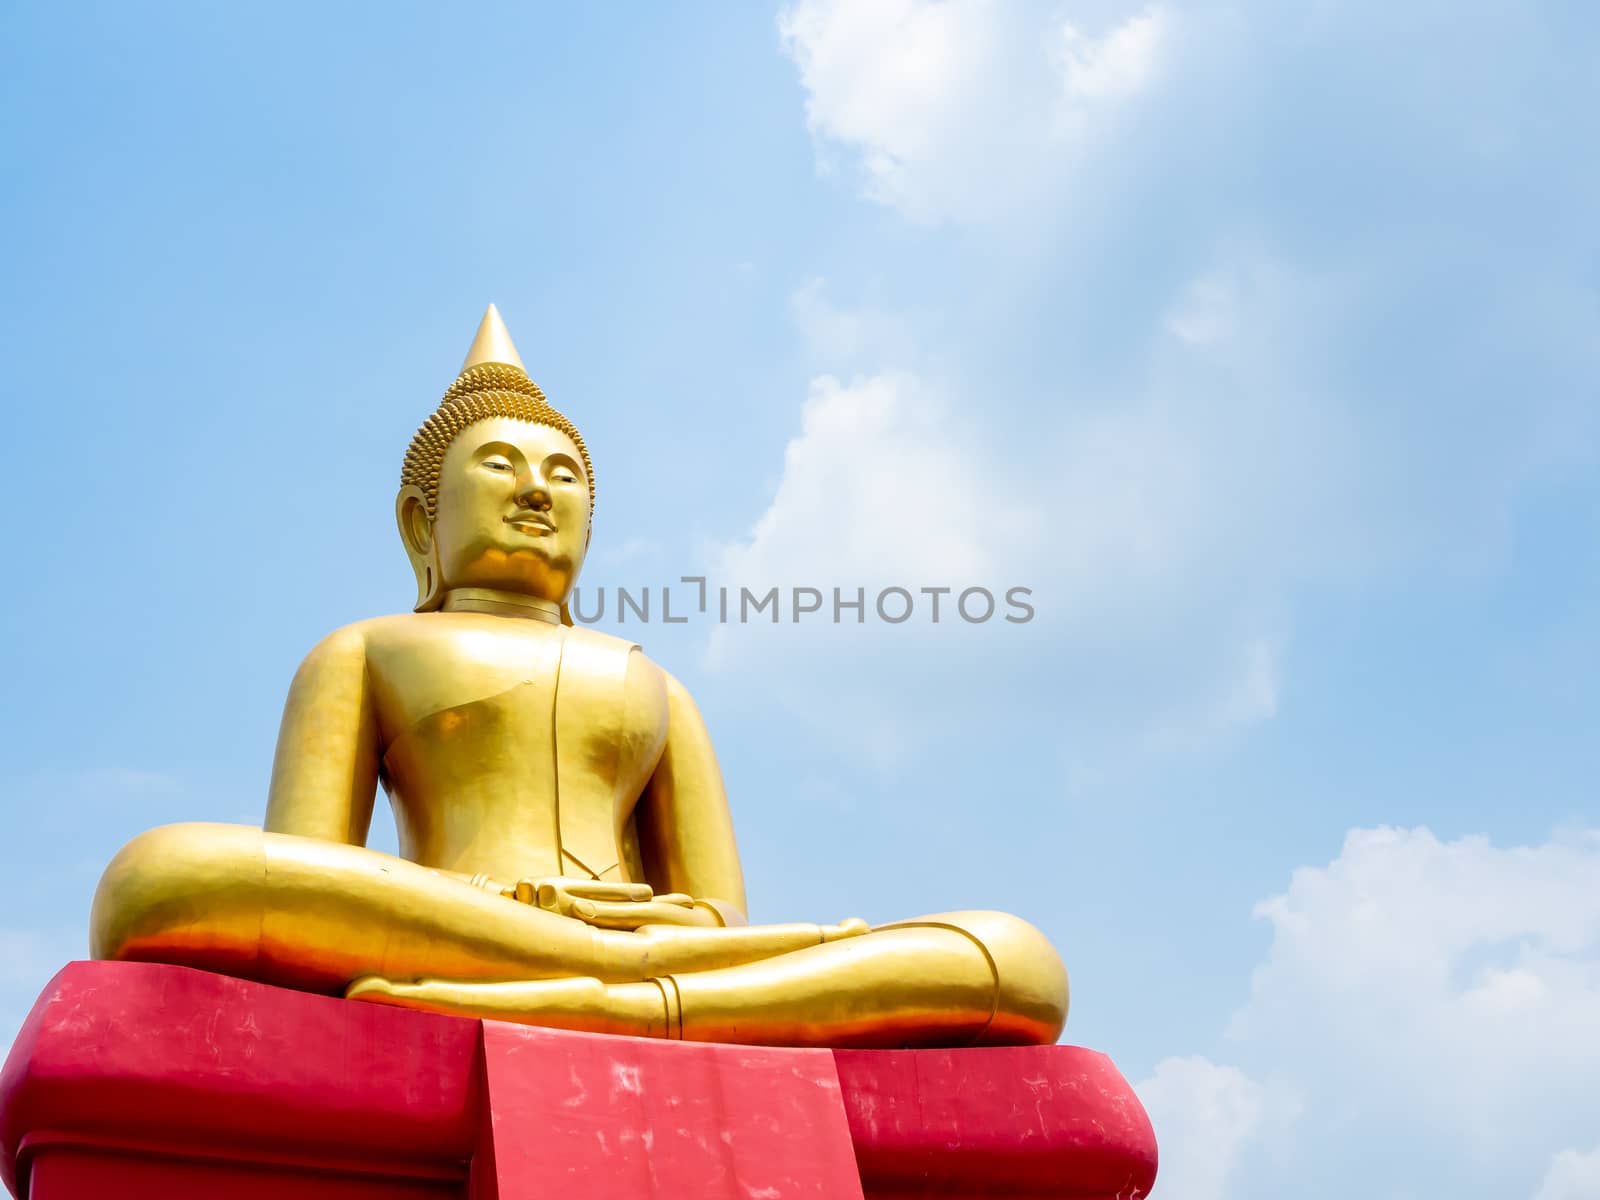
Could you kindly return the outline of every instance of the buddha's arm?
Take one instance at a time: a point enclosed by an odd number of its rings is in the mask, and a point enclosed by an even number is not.
[[[674,677],[666,675],[669,726],[665,748],[635,812],[647,879],[657,892],[684,893],[713,910],[725,925],[745,924],[746,900],[743,876],[723,781],[706,726],[690,694]]]
[[[357,626],[336,631],[310,652],[295,675],[284,710],[273,767],[265,829],[270,832],[291,834],[356,845],[365,844],[373,809],[379,761],[378,725],[366,661],[365,638]]]

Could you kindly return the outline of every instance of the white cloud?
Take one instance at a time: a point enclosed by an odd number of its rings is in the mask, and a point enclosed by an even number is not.
[[[921,213],[927,209],[918,193],[918,178],[962,121],[970,89],[980,87],[993,33],[987,5],[971,3],[928,4],[910,0],[869,5],[807,0],[780,13],[779,28],[785,50],[796,61],[808,93],[807,120],[814,137],[858,150],[868,193],[880,201]]]
[[[1279,7],[1106,3],[1059,11],[996,0],[797,0],[778,19],[784,47],[798,71],[817,154],[859,166],[867,195],[914,220],[965,223],[964,242],[990,254],[982,270],[953,253],[963,283],[927,321],[895,308],[839,306],[815,280],[793,297],[794,320],[823,366],[864,372],[834,398],[840,403],[894,362],[918,365],[895,385],[900,396],[983,397],[973,420],[919,431],[903,463],[890,426],[870,438],[861,466],[888,450],[884,487],[834,490],[845,447],[811,456],[818,440],[805,430],[792,446],[774,503],[724,564],[770,572],[787,555],[807,566],[928,563],[958,546],[957,570],[980,559],[1039,591],[1038,653],[1069,680],[1115,673],[1115,699],[1060,697],[1066,728],[1096,745],[1190,749],[1272,719],[1294,693],[1285,676],[1299,590],[1364,583],[1377,572],[1483,571],[1503,551],[1511,508],[1525,481],[1595,452],[1600,411],[1575,399],[1593,392],[1592,291],[1483,235],[1480,215],[1441,214],[1434,199],[1370,181],[1419,173],[1418,145],[1464,197],[1493,186],[1474,138],[1459,139],[1451,120],[1521,129],[1545,60],[1526,23],[1508,19],[1490,59],[1519,85],[1476,91],[1468,112],[1442,112],[1403,64],[1439,33],[1433,19],[1396,23],[1376,4],[1285,19]],[[1005,432],[1002,455],[978,448],[1023,524],[1004,549],[942,544],[908,513],[940,482],[915,464],[964,462],[979,420]],[[995,296],[1027,309],[1043,296],[1062,349],[995,388],[992,365],[1047,339],[1032,315],[973,334]],[[847,540],[819,518],[830,494],[869,504]],[[1388,58],[1370,60],[1367,38],[1382,39]],[[1476,50],[1451,42],[1464,73]],[[980,532],[958,511],[957,534]],[[1371,107],[1345,113],[1351,95]]]
[[[1153,84],[1172,22],[1165,10],[1154,6],[1097,35],[998,0],[893,0],[865,5],[844,0],[801,0],[780,13],[779,33],[807,91],[807,119],[824,165],[838,148],[855,158],[867,195],[918,220],[1001,217],[1029,200],[1041,184],[1069,165],[1074,148],[1111,112]]]
[[[1281,1196],[1291,1189],[1310,1195],[1450,1196],[1478,1200],[1521,1194],[1540,1200],[1589,1200],[1600,1195],[1600,1148],[1581,1150],[1600,1123],[1600,1021],[1600,831],[1574,832],[1535,846],[1497,847],[1481,836],[1442,842],[1426,829],[1354,829],[1331,864],[1295,870],[1287,890],[1256,908],[1273,929],[1271,946],[1229,1031],[1231,1066],[1198,1056],[1166,1059],[1136,1088],[1153,1121],[1162,1155],[1155,1200],[1215,1200]]]
[[[941,357],[901,386],[962,397],[1009,353],[1035,354],[1010,396],[984,397],[1009,436],[998,459],[1008,499],[1033,518],[1030,535],[990,558],[1002,571],[1027,569],[1041,591],[1034,668],[1064,683],[1047,698],[1068,738],[1094,725],[1136,729],[1138,749],[1191,747],[1269,719],[1294,698],[1287,670],[1298,593],[1481,571],[1496,564],[1526,484],[1593,461],[1600,442],[1593,281],[1585,249],[1595,174],[1574,172],[1563,114],[1594,107],[1552,45],[1553,21],[1513,9],[1464,26],[1449,6],[1320,5],[1122,6],[1109,21],[1006,4],[847,5],[804,0],[782,18],[818,154],[859,164],[868,195],[915,220],[964,222],[961,243],[989,252],[1026,238],[1028,255],[992,254],[985,273],[954,251],[961,293],[1011,298],[1022,334],[995,347],[922,332]],[[1596,1127],[1600,1049],[1600,839],[1583,833],[1522,847],[1381,828],[1355,831],[1333,863],[1297,872],[1285,894],[1261,905],[1273,944],[1232,1027],[1231,1068],[1203,1059],[1169,1060],[1143,1085],[1167,1148],[1160,1195],[1280,1196],[1312,1179],[1315,1194],[1505,1197],[1587,1187]],[[821,472],[805,457],[790,459],[776,500],[748,545],[828,562],[825,528],[787,498],[813,493]],[[1284,1077],[1305,1110],[1274,1176],[1259,1081]],[[890,518],[878,543],[858,529],[853,562],[891,561],[938,547]],[[879,640],[889,694],[907,695],[901,660]],[[1568,198],[1524,221],[1518,192]],[[959,329],[982,306],[951,300],[941,330]],[[959,456],[966,427],[924,431]],[[891,510],[918,494],[893,488],[871,499]],[[817,672],[837,681],[837,662],[818,647]],[[961,703],[981,711],[989,697],[964,684]]]
[[[889,312],[869,306],[842,306],[830,300],[825,280],[816,278],[797,288],[790,298],[790,308],[794,322],[814,357],[832,371],[869,357],[877,364],[909,361],[915,351],[915,339],[908,322]]]
[[[1600,1147],[1585,1153],[1570,1148],[1555,1155],[1534,1200],[1593,1200],[1600,1195]]]
[[[946,679],[977,645],[1020,648],[1027,640],[1005,617],[1018,611],[1005,605],[1006,592],[1035,578],[1028,565],[1042,543],[1041,519],[979,419],[954,410],[942,391],[911,371],[884,371],[843,380],[830,375],[812,379],[797,433],[785,449],[783,472],[771,502],[746,537],[714,549],[709,574],[737,603],[741,587],[757,595],[778,587],[783,608],[777,623],[725,624],[712,632],[707,666],[765,680],[761,692],[803,720],[818,720],[847,746],[882,765],[892,764],[947,721],[920,705],[993,704],[984,688],[1006,686],[992,658],[968,663],[965,698],[942,685],[929,686],[910,704],[890,699],[921,674]],[[971,587],[987,588],[995,603],[991,621],[969,624],[959,617],[960,593]],[[791,622],[793,588],[817,589],[823,612]],[[913,615],[903,624],[891,625],[876,614],[880,596],[894,618],[908,601],[885,590],[908,592]],[[867,605],[865,625],[848,609],[833,622],[834,588],[846,603],[859,598]],[[985,610],[982,595],[973,595],[968,611],[976,617]],[[922,589],[950,589],[936,599]],[[784,689],[771,688],[773,678],[787,680]]]
[[[801,413],[801,429],[785,449],[783,474],[773,500],[746,539],[723,550],[717,576],[735,583],[815,586],[897,584],[913,590],[921,585],[991,580],[1033,530],[1036,518],[1007,494],[985,488],[982,481],[998,473],[998,457],[985,444],[978,422],[952,414],[940,393],[913,373],[888,371],[843,381],[830,375],[813,379]]]
[[[1088,36],[1071,23],[1063,23],[1055,32],[1054,62],[1060,77],[1064,100],[1081,114],[1083,105],[1123,99],[1137,94],[1151,82],[1165,47],[1171,18],[1163,8],[1155,7],[1135,16],[1098,39]]]
[[[1403,401],[1389,405],[1386,380],[1370,395],[1336,382],[1346,329],[1361,329],[1381,279],[1340,265],[1313,272],[1294,268],[1258,246],[1236,239],[1149,309],[1114,378],[1074,377],[1070,362],[1039,396],[1006,397],[964,380],[958,356],[917,354],[911,322],[878,309],[858,310],[832,303],[821,280],[809,283],[794,296],[795,319],[815,352],[863,363],[882,357],[931,364],[916,372],[887,370],[813,380],[772,501],[747,536],[717,552],[716,573],[755,585],[1022,584],[1035,589],[1039,618],[1029,633],[1029,651],[1069,680],[1114,671],[1118,694],[1057,695],[1070,736],[1113,756],[1199,749],[1275,718],[1293,692],[1285,675],[1297,589],[1446,561],[1460,544],[1471,562],[1554,426],[1563,424],[1563,398],[1486,409],[1481,432],[1419,435]],[[806,643],[814,668],[844,654],[863,690],[873,686],[848,639]],[[894,647],[875,646],[883,684],[903,696],[905,672]],[[737,634],[718,633],[724,663],[734,642],[753,668],[773,647],[751,653]],[[1584,445],[1585,433],[1573,428],[1567,447]],[[1021,429],[995,413],[1021,414]]]
[[[1047,661],[1067,679],[1087,675],[1083,656],[1112,654],[1123,700],[1112,710],[1100,690],[1056,696],[1071,728],[1103,747],[1124,741],[1129,750],[1195,750],[1277,715],[1284,692],[1282,670],[1289,633],[1276,601],[1305,544],[1327,554],[1342,542],[1335,524],[1324,518],[1308,538],[1308,510],[1339,513],[1320,496],[1338,459],[1339,436],[1306,396],[1279,388],[1275,356],[1295,353],[1295,339],[1276,332],[1311,288],[1256,256],[1227,276],[1231,320],[1250,325],[1273,349],[1245,378],[1225,364],[1220,378],[1196,371],[1186,342],[1169,362],[1165,323],[1150,330],[1153,364],[1118,397],[1044,397],[1045,420],[1008,435],[989,413],[991,395],[926,373],[886,370],[845,380],[823,375],[813,380],[772,501],[746,537],[717,551],[712,574],[732,584],[853,588],[860,585],[1030,587],[1039,613],[1024,648],[1036,666]],[[807,338],[845,354],[864,344],[881,348],[904,325],[873,309],[862,314],[830,303],[822,281],[812,281],[795,296],[796,318]],[[788,641],[803,640],[809,666],[833,686],[823,662],[847,661],[860,691],[872,689],[853,641],[787,630]],[[780,638],[718,630],[712,661],[763,672]],[[873,651],[883,682],[903,694],[908,658],[926,652],[907,629]],[[994,652],[1023,651],[1024,638],[993,639]],[[810,707],[814,698],[795,696],[796,709]],[[923,603],[914,628],[930,614]]]
[[[1270,1090],[1235,1067],[1218,1065],[1203,1057],[1168,1058],[1157,1064],[1152,1076],[1135,1086],[1157,1133],[1161,1163],[1154,1197],[1178,1200],[1225,1200],[1241,1154],[1265,1134],[1289,1125],[1299,1113],[1294,1098]]]
[[[1416,1183],[1439,1166],[1416,1147],[1437,1146],[1484,1189],[1452,1195],[1502,1195],[1494,1190],[1520,1178],[1527,1187],[1553,1152],[1592,1135],[1600,1117],[1593,1081],[1600,1073],[1600,832],[1575,833],[1537,846],[1497,847],[1481,836],[1443,842],[1426,829],[1353,830],[1333,863],[1296,870],[1286,892],[1259,905],[1257,913],[1272,925],[1272,945],[1230,1030],[1239,1055],[1291,1080],[1305,1101],[1307,1122],[1325,1132],[1318,1146],[1305,1152],[1353,1162],[1366,1139],[1380,1145],[1401,1136],[1411,1147],[1399,1168],[1390,1159],[1347,1169],[1346,1182],[1355,1192]],[[1593,1164],[1577,1157],[1556,1159],[1551,1179],[1581,1179]]]

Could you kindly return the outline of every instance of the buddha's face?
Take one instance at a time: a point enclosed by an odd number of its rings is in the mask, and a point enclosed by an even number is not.
[[[577,579],[586,551],[590,513],[590,492],[580,453],[570,438],[556,428],[499,416],[474,423],[458,433],[442,460],[432,537],[444,588],[476,587],[513,591],[554,603],[565,603]]]

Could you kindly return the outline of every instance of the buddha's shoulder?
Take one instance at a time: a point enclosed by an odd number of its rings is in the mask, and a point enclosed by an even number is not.
[[[377,616],[360,620],[335,629],[324,637],[312,651],[313,655],[325,653],[369,653],[393,646],[435,640],[446,630],[428,619],[436,614],[405,613]]]
[[[564,636],[569,644],[600,654],[629,656],[634,660],[644,660],[643,652],[637,644],[627,639],[604,633],[582,626],[563,626]]]
[[[361,620],[334,630],[313,650],[312,654],[353,654],[381,658],[392,654],[422,651],[434,648],[450,654],[456,637],[463,633],[521,641],[562,637],[573,650],[615,661],[625,660],[628,673],[660,676],[664,685],[673,680],[632,641],[580,626],[559,627],[483,614],[427,612],[384,615]]]
[[[631,682],[645,683],[665,689],[677,685],[668,672],[650,658],[638,644],[629,640],[581,626],[565,627],[569,656],[574,650],[622,664]]]
[[[484,637],[516,640],[549,636],[549,627],[478,614],[429,612],[382,615],[357,621],[334,630],[320,641],[308,657],[322,657],[355,655],[378,661],[397,654],[436,653],[447,655],[459,652],[461,635],[470,634],[477,643]]]

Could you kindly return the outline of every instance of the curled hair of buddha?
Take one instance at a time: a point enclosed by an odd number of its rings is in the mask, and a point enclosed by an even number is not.
[[[520,368],[502,363],[485,363],[465,368],[445,394],[437,409],[421,425],[408,447],[402,464],[401,487],[414,486],[423,493],[429,521],[435,517],[441,466],[449,446],[463,429],[478,421],[498,417],[513,418],[554,428],[570,438],[580,453],[588,483],[592,513],[595,496],[594,474],[590,457],[579,431],[565,416],[550,405],[541,390]]]

